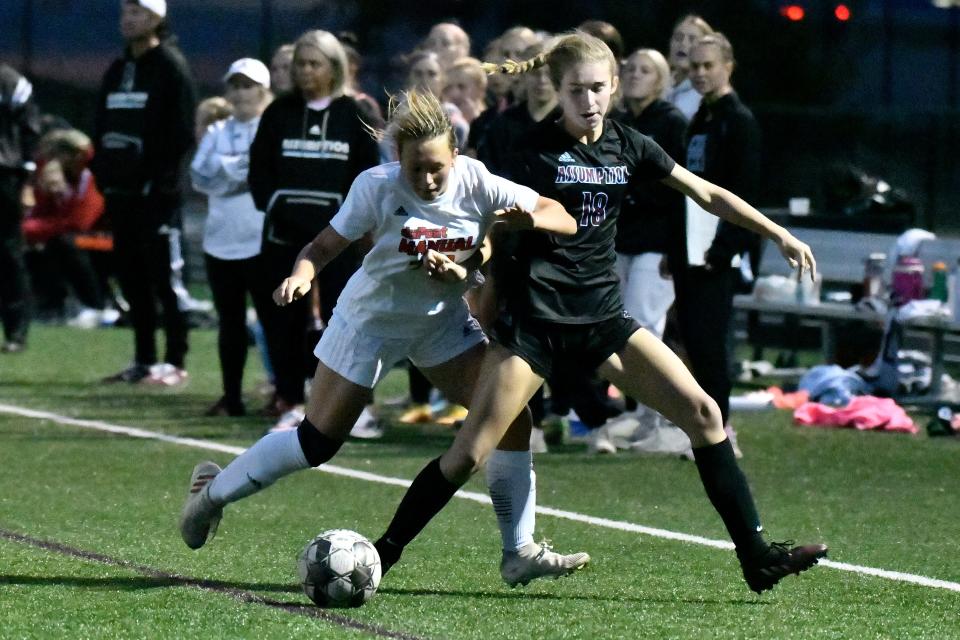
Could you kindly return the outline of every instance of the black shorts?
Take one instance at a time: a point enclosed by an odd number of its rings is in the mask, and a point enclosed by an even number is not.
[[[642,326],[625,311],[619,316],[598,322],[579,324],[565,324],[529,318],[516,318],[507,313],[502,314],[492,330],[494,340],[528,363],[534,372],[547,380],[557,371],[581,370],[585,373],[591,372],[626,345],[628,339]]]

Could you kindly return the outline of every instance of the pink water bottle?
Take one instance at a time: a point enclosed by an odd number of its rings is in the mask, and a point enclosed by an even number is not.
[[[923,283],[924,269],[923,263],[919,258],[910,256],[900,256],[893,270],[892,279],[892,302],[898,307],[913,300],[924,299],[924,287]]]

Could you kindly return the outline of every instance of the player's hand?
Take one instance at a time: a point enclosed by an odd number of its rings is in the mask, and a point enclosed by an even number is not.
[[[446,282],[461,282],[465,280],[469,274],[466,269],[449,258],[445,255],[431,249],[427,251],[424,256],[423,261],[428,277],[440,280]]]
[[[532,213],[528,212],[518,206],[516,206],[506,209],[502,209],[495,212],[496,221],[505,224],[508,228],[515,229],[533,229],[535,225]]]
[[[301,278],[292,276],[285,279],[273,293],[274,302],[279,306],[284,306],[303,297],[311,289],[311,281]]]
[[[802,279],[804,272],[809,271],[811,281],[816,281],[816,262],[811,249],[808,245],[800,241],[790,234],[787,233],[777,241],[781,253],[793,269],[797,269],[798,273],[798,280]]]

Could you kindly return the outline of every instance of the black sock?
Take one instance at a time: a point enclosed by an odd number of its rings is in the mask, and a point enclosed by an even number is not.
[[[299,442],[309,466],[316,467],[333,458],[342,446],[344,441],[335,440],[321,433],[308,419],[304,418],[298,427],[297,432]]]
[[[743,561],[757,557],[768,548],[761,534],[762,529],[757,511],[745,476],[736,461],[729,438],[719,443],[693,449],[696,463],[703,485],[711,502],[721,517],[736,548],[738,557]]]
[[[381,555],[381,560],[386,570],[398,560],[404,547],[412,541],[438,512],[445,506],[460,487],[448,481],[441,472],[438,457],[423,468],[413,482],[403,498],[387,530],[375,544]]]

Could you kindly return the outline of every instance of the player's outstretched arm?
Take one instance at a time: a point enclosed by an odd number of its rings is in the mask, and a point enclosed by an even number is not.
[[[534,210],[529,212],[517,207],[496,211],[497,221],[505,223],[509,228],[546,231],[566,235],[575,235],[578,229],[577,222],[558,201],[540,196]]]
[[[291,275],[282,282],[274,292],[273,297],[276,305],[283,306],[301,298],[310,290],[311,284],[317,273],[342,252],[352,242],[338,233],[331,226],[327,226],[316,238],[304,247],[298,255]]]
[[[695,201],[705,210],[728,222],[741,226],[757,233],[775,242],[787,262],[801,274],[808,270],[812,280],[816,280],[816,262],[810,247],[793,236],[788,231],[765,216],[738,196],[727,190],[699,177],[677,164],[669,176],[662,180],[663,183],[683,193]]]

